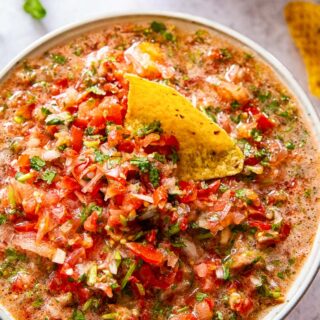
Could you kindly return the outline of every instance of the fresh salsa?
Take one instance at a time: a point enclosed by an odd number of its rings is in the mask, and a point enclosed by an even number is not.
[[[318,222],[318,147],[296,101],[268,67],[251,51],[232,40],[204,29],[186,31],[170,23],[149,21],[137,24],[121,24],[86,34],[47,52],[43,56],[22,61],[0,87],[0,302],[19,320],[90,320],[101,319],[124,320],[213,320],[259,319],[271,306],[285,302],[286,293],[311,247]],[[125,76],[128,72],[176,89],[229,134],[245,155],[243,170],[237,175],[209,180],[183,180],[178,177],[180,141],[163,129],[160,119],[133,130],[124,125],[127,110],[129,83]]]

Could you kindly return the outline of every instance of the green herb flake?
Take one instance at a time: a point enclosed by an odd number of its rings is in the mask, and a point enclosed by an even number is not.
[[[162,163],[164,163],[166,159],[164,155],[158,154],[160,153],[155,152],[154,154],[153,152],[153,158],[158,161]]]
[[[152,30],[153,31],[157,33],[161,33],[165,31],[166,31],[167,28],[166,28],[165,24],[161,22],[153,21],[150,26]]]
[[[52,61],[56,64],[63,65],[67,62],[67,58],[60,54],[58,54],[52,53],[51,56]]]
[[[285,144],[285,145],[288,150],[294,150],[295,148],[295,144],[292,142],[290,141]]]
[[[218,320],[223,320],[224,318],[223,319],[223,314],[219,311],[217,311],[215,315],[215,318],[213,319]]]
[[[195,298],[197,302],[201,302],[208,297],[208,295],[204,293],[200,292],[197,292],[195,296]]]
[[[74,49],[73,54],[79,57],[80,56],[83,54],[83,49],[80,47],[78,47]]]
[[[73,311],[71,319],[74,320],[86,320],[85,316],[82,311],[78,309],[74,309],[74,311]]]
[[[99,88],[96,84],[95,86],[90,86],[92,87],[87,88],[87,92],[89,92],[93,93],[97,95],[104,95],[102,96],[106,95],[106,93],[103,89]]]
[[[42,107],[41,110],[42,114],[46,116],[50,115],[51,114],[53,113],[47,108],[46,107]]]
[[[107,319],[108,320],[114,320],[118,318],[119,316],[119,314],[117,313],[107,313],[109,314],[104,314],[100,317],[105,320]]]
[[[29,14],[35,19],[39,20],[43,19],[46,15],[46,11],[41,2],[39,1],[41,0],[25,0],[23,7],[24,11]]]
[[[221,48],[220,51],[220,55],[221,55],[223,60],[228,60],[232,58],[233,56],[231,52],[230,53],[229,49],[225,48]]]
[[[64,124],[64,120],[57,118],[53,118],[51,119],[47,121],[46,120],[46,125],[50,126],[53,125],[62,125]]]
[[[152,187],[157,187],[159,186],[160,176],[160,172],[155,166],[151,166],[149,173],[149,179],[151,183],[154,186]]]
[[[261,142],[263,137],[262,136],[261,131],[257,129],[255,129],[255,128],[251,130],[250,134],[254,141],[259,142]]]
[[[56,175],[56,172],[54,170],[50,170],[48,169],[42,174],[41,179],[49,184],[51,184],[53,181]]]
[[[153,122],[138,129],[137,134],[139,137],[143,137],[151,133],[158,132],[158,133],[162,133],[163,131],[161,127],[161,124],[159,120],[158,120],[153,121]]]
[[[93,127],[87,127],[84,132],[85,135],[88,136],[93,135],[95,131],[95,128]]]
[[[246,196],[246,189],[240,189],[236,190],[235,194],[237,198],[242,199],[244,199]]]
[[[169,159],[174,163],[172,164],[176,164],[179,160],[179,156],[176,150],[174,149],[172,149],[172,153],[169,155]]]
[[[107,160],[111,158],[109,156],[104,154],[99,150],[95,150],[94,152],[95,156],[95,162],[102,163]]]
[[[44,303],[44,299],[40,297],[37,297],[35,301],[33,301],[32,306],[35,308],[40,308]]]
[[[223,270],[223,279],[225,280],[229,280],[230,278],[230,269],[228,265],[224,265],[222,266]]]
[[[263,103],[270,99],[271,97],[271,92],[267,91],[269,92],[264,92],[258,91],[257,96],[258,100]]]
[[[174,235],[180,232],[180,228],[178,223],[171,225],[168,230],[169,237],[170,236]]]
[[[131,263],[128,270],[121,283],[121,290],[123,290],[126,286],[129,280],[136,268],[136,263],[132,262],[134,263]]]
[[[46,165],[45,161],[40,158],[41,157],[35,156],[30,159],[30,167],[35,170],[38,171],[39,171]]]
[[[144,173],[147,173],[150,169],[151,165],[148,159],[143,157],[135,157],[131,159],[130,162],[132,164],[139,168],[140,171]]]
[[[231,102],[231,109],[234,110],[238,109],[241,105],[237,100],[235,100]]]
[[[5,222],[6,224],[7,219],[6,215],[2,214],[0,214],[0,225],[4,224]]]

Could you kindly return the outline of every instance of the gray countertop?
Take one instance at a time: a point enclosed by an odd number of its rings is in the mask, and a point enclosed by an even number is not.
[[[160,10],[185,12],[215,20],[240,32],[260,44],[278,58],[291,72],[308,94],[305,69],[300,57],[289,36],[283,17],[283,10],[286,0],[134,0],[41,0],[48,12],[46,17],[41,21],[35,21],[21,9],[23,0],[0,0],[0,69],[24,48],[43,35],[61,26],[103,13],[125,10]],[[320,320],[320,304],[318,303],[320,294],[320,275],[318,275],[309,290],[294,310],[287,318],[287,320]],[[320,100],[310,97],[315,107],[320,109]]]

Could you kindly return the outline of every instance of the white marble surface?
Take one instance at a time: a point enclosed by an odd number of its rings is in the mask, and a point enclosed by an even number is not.
[[[275,55],[282,63],[286,65],[307,92],[306,76],[303,64],[289,36],[283,18],[283,7],[287,1],[283,0],[134,0],[41,0],[47,10],[47,16],[40,22],[34,20],[22,10],[23,0],[0,0],[0,69],[25,47],[43,35],[61,26],[103,13],[125,10],[167,10],[185,12],[209,18],[233,28],[254,40]],[[308,292],[286,320],[320,320],[320,304],[318,303],[320,294],[320,275],[318,275]],[[320,100],[311,97],[314,106],[320,109]]]

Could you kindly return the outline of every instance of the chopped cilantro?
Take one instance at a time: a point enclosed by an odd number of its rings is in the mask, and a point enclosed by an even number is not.
[[[71,319],[74,320],[86,320],[85,316],[82,311],[78,309],[74,309],[74,311],[73,311]]]
[[[168,32],[164,32],[163,35],[165,39],[165,40],[170,41],[175,41],[176,38],[175,37],[172,33]]]
[[[93,85],[95,86],[92,86],[88,88],[87,87],[87,92],[89,92],[93,93],[97,95],[104,95],[107,93],[102,89],[97,86],[98,85]]]
[[[42,114],[46,116],[50,115],[52,113],[48,108],[44,107],[42,107],[41,110]]]
[[[235,124],[239,124],[241,120],[241,115],[240,114],[236,115],[238,116],[230,115],[231,122],[232,120]]]
[[[26,255],[22,253],[20,253],[14,249],[10,248],[9,248],[5,250],[5,252],[6,260],[10,262],[22,261],[26,261],[27,259]]]
[[[137,134],[139,137],[143,137],[151,133],[158,132],[158,133],[162,133],[163,131],[161,127],[161,125],[160,121],[156,120],[151,123],[139,129],[138,128]]]
[[[170,156],[169,154],[169,159],[171,159],[171,160],[175,165],[179,160],[179,156],[176,150],[174,149],[172,149],[172,152]]]
[[[4,224],[7,220],[7,219],[6,215],[2,214],[0,214],[0,225]]]
[[[176,234],[180,232],[180,228],[178,223],[174,223],[176,224],[171,225],[168,230],[168,234],[171,236]]]
[[[257,97],[259,101],[263,103],[270,99],[271,97],[271,92],[267,91],[269,92],[264,92],[264,93],[260,91],[257,92]]]
[[[290,97],[284,94],[282,94],[281,97],[281,101],[286,102],[290,101]]]
[[[73,54],[79,57],[83,53],[83,49],[81,47],[77,47],[73,52]]]
[[[143,157],[135,157],[130,160],[130,163],[138,167],[141,172],[146,173],[150,170],[151,165],[148,159]]]
[[[254,141],[259,142],[263,141],[262,140],[262,136],[261,131],[255,128],[251,130],[250,134]]]
[[[284,280],[285,278],[285,274],[282,272],[278,272],[277,275],[280,279]]]
[[[225,280],[229,280],[230,278],[230,271],[229,266],[225,264],[225,265],[222,266],[223,270],[223,279]]]
[[[36,298],[36,299],[32,304],[33,307],[36,308],[40,308],[44,303],[44,302],[43,298],[39,297]]]
[[[41,2],[39,1],[41,0],[25,0],[23,7],[24,11],[29,14],[35,19],[40,20],[46,16],[46,11]]]
[[[51,56],[52,61],[57,64],[63,65],[67,62],[67,58],[60,54],[56,54],[52,53]]]
[[[41,179],[45,181],[49,184],[51,184],[53,181],[56,175],[56,172],[54,170],[50,170],[48,169],[42,174]]]
[[[95,130],[95,128],[93,127],[87,127],[84,132],[85,135],[89,136],[94,134]]]
[[[64,120],[57,118],[53,118],[49,120],[47,122],[46,120],[46,125],[50,126],[51,125],[62,125],[64,124]]]
[[[218,320],[223,320],[223,314],[219,311],[217,311],[215,315],[215,318],[213,319]]]
[[[253,59],[253,55],[249,53],[244,53],[244,58],[247,60],[249,60]]]
[[[226,48],[221,48],[220,51],[220,55],[221,55],[223,60],[228,60],[232,58],[233,56],[231,52]]]
[[[197,302],[201,302],[208,297],[208,294],[200,292],[197,292],[195,296],[195,298]]]
[[[67,147],[67,145],[65,144],[63,144],[59,146],[56,148],[60,151],[64,151]]]
[[[236,100],[235,100],[231,102],[231,106],[232,110],[236,110],[237,109],[241,106],[239,102]]]
[[[136,263],[134,262],[130,263],[129,268],[121,283],[121,290],[123,290],[126,286],[129,280],[136,268]]]
[[[46,165],[45,161],[40,158],[41,157],[35,156],[30,159],[30,164],[31,168],[37,171],[39,171]]]
[[[109,159],[110,158],[109,156],[104,154],[99,150],[95,150],[94,152],[95,156],[95,161],[99,163],[101,163]]]
[[[288,150],[294,150],[295,148],[295,144],[292,142],[290,141],[285,144],[285,145]]]
[[[159,33],[166,31],[166,27],[165,24],[161,22],[153,21],[150,26],[152,30],[153,31]]]
[[[244,199],[246,196],[246,189],[240,189],[236,190],[235,194],[237,198],[242,199]]]
[[[221,183],[219,187],[219,191],[223,193],[225,192],[230,188],[228,186],[222,183]]]
[[[149,178],[151,183],[154,187],[158,187],[159,186],[160,174],[159,170],[154,166],[151,166],[149,173]]]
[[[178,238],[179,239],[176,239],[171,243],[173,247],[178,248],[182,248],[186,247],[186,246],[182,239]]]
[[[156,152],[154,153],[153,154],[153,158],[162,163],[164,163],[166,158],[165,157],[165,156],[160,154]]]

